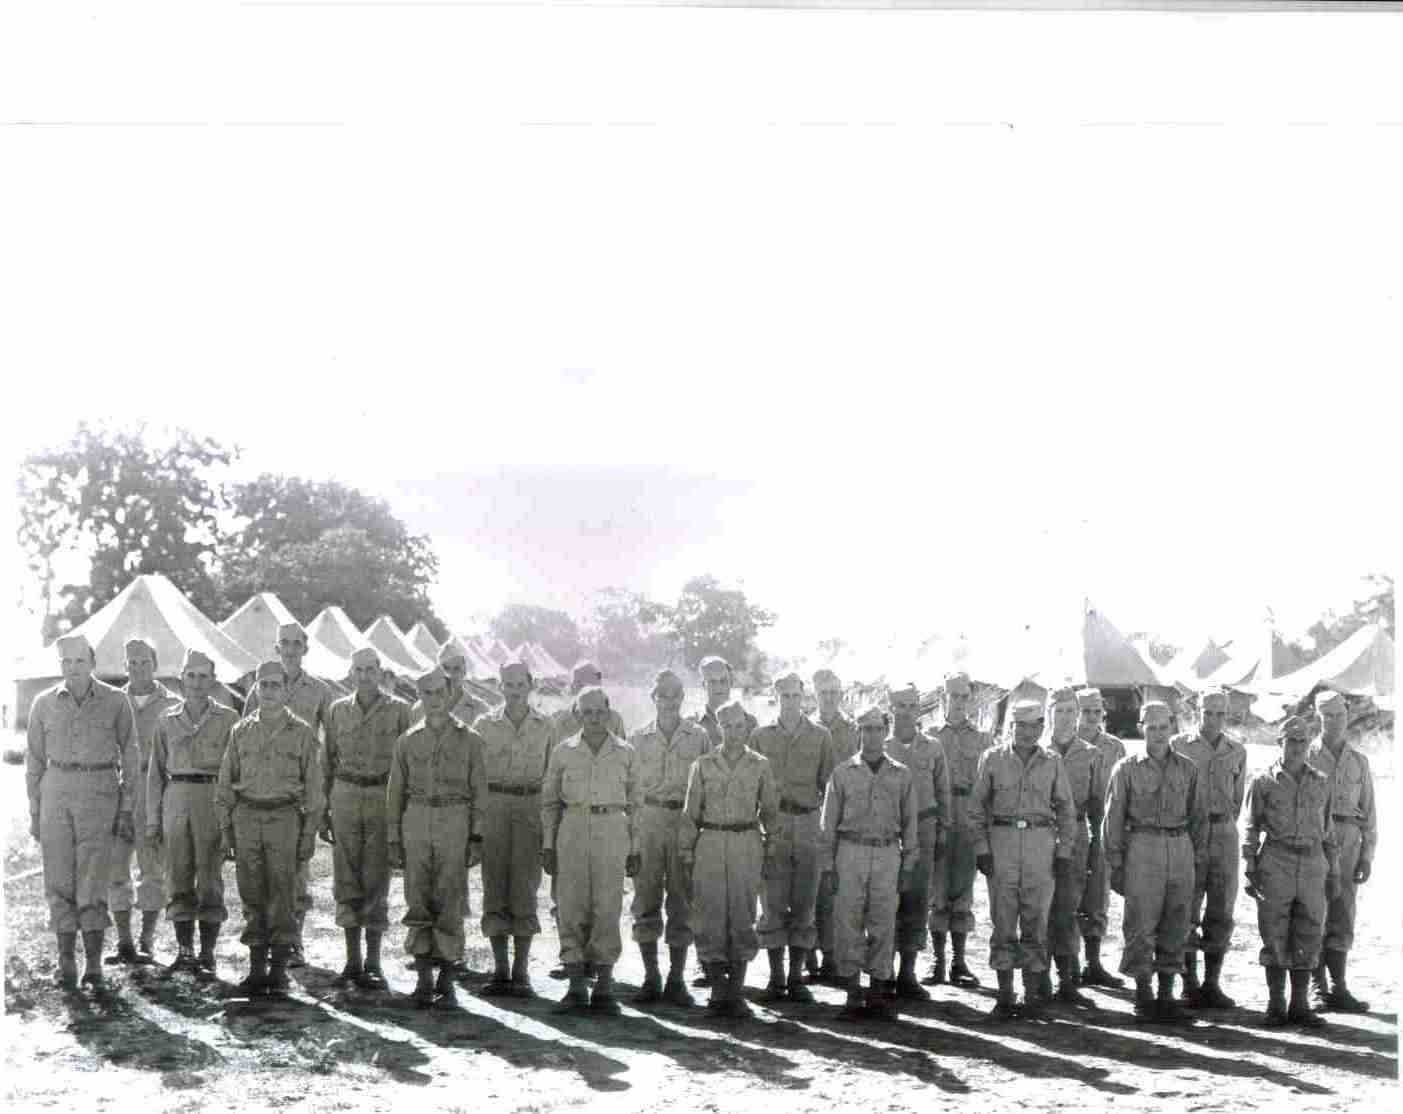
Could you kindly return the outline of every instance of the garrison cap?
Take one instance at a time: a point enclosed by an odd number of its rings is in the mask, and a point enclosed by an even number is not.
[[[1280,726],[1278,732],[1280,739],[1284,741],[1290,739],[1307,740],[1309,736],[1309,724],[1306,718],[1296,715],[1288,717]]]
[[[1347,703],[1341,694],[1332,690],[1322,690],[1315,696],[1314,705],[1316,711],[1321,711],[1334,707],[1347,708]]]
[[[791,671],[774,680],[773,686],[776,691],[792,690],[796,688],[802,692],[804,688],[804,683],[799,674]]]
[[[1069,686],[1063,686],[1051,692],[1048,697],[1048,703],[1049,707],[1066,703],[1077,704],[1078,702],[1076,690]]]
[[[1165,719],[1171,718],[1171,709],[1167,703],[1157,700],[1151,700],[1142,705],[1140,713],[1140,722],[1145,723],[1153,716],[1157,717],[1162,714]]]
[[[211,675],[214,671],[214,663],[209,656],[193,648],[187,648],[182,665],[182,673],[194,667],[204,666],[209,668]]]
[[[685,685],[679,675],[670,669],[664,669],[656,673],[652,691],[655,696],[663,688],[671,688],[684,689]]]
[[[124,653],[129,658],[136,652],[144,649],[151,658],[155,661],[156,653],[154,647],[150,642],[143,638],[139,637],[134,637],[127,640],[124,644]]]
[[[61,658],[67,657],[92,656],[93,652],[92,648],[86,637],[81,634],[69,634],[56,639],[56,645]]]
[[[378,653],[373,647],[363,647],[356,650],[351,657],[352,666],[379,666],[380,660]]]
[[[593,662],[587,659],[583,659],[575,664],[572,671],[573,677],[588,676],[598,677],[602,679],[602,670]]]
[[[454,660],[462,660],[466,663],[466,654],[462,647],[450,639],[440,648],[436,656],[437,663],[441,665]]]
[[[1201,708],[1206,711],[1211,710],[1227,711],[1230,706],[1230,700],[1228,692],[1221,688],[1214,688],[1205,691],[1201,697]]]
[[[602,687],[596,685],[583,688],[577,695],[574,702],[574,708],[578,712],[586,697],[592,698],[596,697],[603,702],[603,706],[606,710],[611,707],[608,695]]]
[[[1104,710],[1104,702],[1102,694],[1099,688],[1091,687],[1077,691],[1077,701],[1079,709],[1094,710]]]
[[[1014,703],[1012,710],[1013,723],[1035,723],[1044,721],[1044,713],[1043,706],[1040,702],[1033,700],[1019,700]]]
[[[280,661],[270,659],[259,664],[256,671],[256,680],[260,681],[275,678],[282,682],[286,683],[286,669]]]
[[[816,671],[812,676],[812,681],[816,689],[826,686],[841,686],[841,681],[835,672],[827,668],[823,668]]]
[[[528,665],[520,660],[509,660],[499,665],[499,675],[503,677],[509,672],[524,673],[530,682],[534,683],[534,678]]]
[[[709,655],[701,660],[698,666],[698,671],[703,675],[721,670],[729,675],[732,671],[728,662],[722,657],[715,655]]]
[[[718,723],[724,721],[736,721],[745,722],[747,713],[741,703],[733,700],[719,707],[715,713]]]
[[[308,639],[305,629],[297,622],[283,624],[279,626],[277,633],[278,640],[290,639],[294,637],[300,637],[304,642]]]
[[[417,689],[422,692],[437,688],[442,685],[446,686],[448,682],[447,676],[440,667],[436,666],[417,675],[415,679]]]
[[[873,705],[869,705],[857,715],[856,722],[859,727],[876,726],[886,727],[888,722],[887,714],[879,708]]]
[[[894,701],[899,697],[904,698],[910,698],[919,701],[920,697],[919,691],[914,683],[908,683],[902,687],[889,689],[888,694],[889,700]]]
[[[947,693],[962,692],[968,694],[972,692],[972,681],[967,673],[961,671],[949,674],[944,679],[944,686]]]

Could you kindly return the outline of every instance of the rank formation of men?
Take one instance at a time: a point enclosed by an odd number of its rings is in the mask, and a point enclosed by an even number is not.
[[[1324,1012],[1368,1012],[1347,983],[1359,889],[1371,879],[1378,818],[1369,761],[1349,739],[1346,699],[1328,690],[1279,726],[1277,760],[1251,778],[1244,746],[1225,733],[1229,695],[1217,689],[1199,695],[1196,729],[1175,735],[1173,709],[1153,700],[1139,708],[1143,755],[1105,731],[1106,706],[1097,688],[1059,688],[1042,701],[1012,699],[1003,741],[975,727],[976,688],[964,673],[944,679],[942,726],[921,729],[922,695],[909,685],[849,718],[833,671],[775,679],[776,719],[763,725],[736,700],[733,667],[713,655],[698,667],[704,711],[684,717],[688,679],[664,669],[653,682],[654,718],[629,734],[591,661],[575,667],[569,706],[548,717],[531,702],[536,683],[527,662],[503,663],[495,711],[467,691],[464,653],[450,642],[416,682],[417,702],[398,699],[375,649],[354,653],[347,696],[302,669],[308,634],[295,622],[278,629],[275,657],[258,666],[240,711],[203,653],[185,655],[179,694],[156,681],[156,650],[141,638],[125,644],[127,683],[119,689],[94,677],[95,651],[81,635],[57,640],[62,681],[37,696],[28,721],[26,773],[31,835],[38,842],[61,987],[71,993],[109,994],[103,964],[153,964],[162,911],[176,945],[162,976],[217,981],[216,942],[228,915],[223,864],[233,862],[249,969],[237,987],[252,997],[284,995],[303,954],[311,862],[319,839],[330,847],[336,920],[346,949],[338,987],[392,996],[382,955],[395,872],[403,882],[403,950],[416,975],[413,1007],[451,1008],[464,981],[469,870],[481,867],[481,929],[494,961],[480,995],[534,998],[528,965],[545,875],[559,941],[560,1010],[619,1015],[622,902],[631,880],[631,937],[644,971],[631,1005],[705,1009],[723,1018],[747,1017],[746,969],[763,951],[769,974],[758,1000],[817,1009],[812,984],[843,989],[842,1020],[887,1023],[941,986],[980,987],[968,950],[977,875],[988,887],[992,1022],[1036,1018],[1055,1006],[1096,1011],[1084,988],[1132,985],[1135,1015],[1162,1024],[1237,1006],[1220,984],[1240,885],[1256,904],[1267,1025],[1320,1028]],[[1119,975],[1102,964],[1112,890],[1123,899]],[[107,930],[116,925],[115,954],[104,955]],[[687,978],[692,948],[700,977]]]

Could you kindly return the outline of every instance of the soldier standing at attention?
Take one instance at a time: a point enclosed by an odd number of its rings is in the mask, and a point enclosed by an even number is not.
[[[730,700],[734,685],[734,675],[731,666],[721,657],[713,655],[702,659],[698,667],[706,694],[706,706],[702,714],[695,721],[711,735],[713,747],[720,747],[722,740],[722,733],[717,716],[717,711]],[[745,716],[752,733],[758,728],[758,720],[746,710]]]
[[[1310,973],[1318,965],[1328,901],[1339,892],[1339,865],[1334,826],[1330,810],[1331,787],[1326,775],[1307,764],[1308,724],[1304,718],[1292,715],[1280,726],[1281,758],[1253,779],[1248,800],[1248,825],[1242,850],[1248,894],[1256,900],[1262,947],[1259,960],[1265,969],[1269,1000],[1266,1015],[1269,1025],[1293,1024],[1316,1029],[1326,1022],[1309,1008]],[[1289,1008],[1284,996],[1288,970],[1291,989]]]
[[[134,842],[116,842],[108,904],[117,929],[117,953],[106,962],[126,964],[151,962],[154,934],[164,901],[161,848],[159,840],[153,843],[144,838],[147,829],[145,784],[151,756],[152,742],[160,718],[180,701],[180,697],[155,679],[157,660],[155,649],[144,639],[132,638],[124,646],[128,682],[123,688],[132,706],[137,729],[138,765],[134,813]],[[139,946],[133,941],[131,916],[134,903],[141,913]],[[139,880],[134,896],[130,870],[135,857]]]
[[[184,698],[162,716],[156,725],[145,787],[146,804],[144,833],[148,844],[164,849],[168,918],[175,927],[178,955],[169,970],[192,969],[200,977],[215,976],[215,943],[228,914],[224,898],[223,855],[216,782],[239,713],[209,697],[216,682],[213,661],[200,652],[188,649],[182,668]],[[197,924],[201,949],[197,958],[192,947]]]
[[[287,990],[286,967],[299,935],[296,916],[298,864],[311,860],[318,824],[323,814],[322,785],[316,737],[306,722],[289,712],[285,702],[287,672],[281,661],[263,662],[256,671],[257,707],[233,727],[220,769],[216,792],[224,855],[236,861],[236,877],[246,923],[240,940],[250,948],[250,973],[240,986],[254,995]]]
[[[78,988],[75,952],[78,932],[82,933],[86,964],[81,983],[99,990],[105,986],[101,967],[104,930],[109,922],[107,900],[114,844],[133,842],[138,760],[137,730],[130,702],[124,693],[94,678],[95,653],[83,635],[68,635],[56,641],[63,681],[37,695],[31,708],[27,730],[26,778],[31,836],[41,847],[45,892],[59,957],[59,983],[66,991]]]
[[[1339,848],[1339,888],[1329,902],[1322,959],[1313,976],[1318,1008],[1351,1013],[1368,1012],[1368,1004],[1352,995],[1346,983],[1347,954],[1353,945],[1357,889],[1370,879],[1377,840],[1377,808],[1368,758],[1347,740],[1348,708],[1341,694],[1326,690],[1318,694],[1314,704],[1321,721],[1321,736],[1310,748],[1307,761],[1329,778],[1331,816]],[[1327,987],[1327,969],[1334,988]]]
[[[979,759],[992,744],[991,736],[976,729],[968,717],[973,701],[973,686],[967,674],[957,672],[945,678],[945,723],[934,736],[943,748],[950,785],[951,804],[943,856],[937,856],[933,870],[930,924],[934,954],[930,974],[922,981],[929,986],[946,982],[945,944],[948,931],[953,951],[949,974],[951,985],[977,988],[979,981],[967,965],[965,947],[968,933],[973,930],[973,888],[976,875],[975,836],[970,826],[970,800]]]
[[[840,706],[843,694],[842,682],[832,670],[820,669],[814,673],[812,679],[818,704],[819,723],[829,731],[832,741],[835,768],[855,755],[860,745],[856,723],[843,713]],[[806,961],[806,971],[810,982],[831,983],[838,978],[833,921],[833,895],[827,887],[820,885],[816,899],[815,917],[818,946],[810,951]],[[822,963],[818,958],[821,951]]]
[[[1085,950],[1086,964],[1080,979],[1082,985],[1116,988],[1124,986],[1124,980],[1105,968],[1101,962],[1100,949],[1108,924],[1109,888],[1104,841],[1098,846],[1094,845],[1089,849],[1087,882],[1078,916]],[[1085,741],[1097,747],[1102,753],[1102,765],[1109,785],[1109,778],[1116,765],[1127,754],[1122,740],[1104,731],[1105,713],[1104,701],[1100,689],[1088,688],[1077,692],[1079,714],[1078,735]]]

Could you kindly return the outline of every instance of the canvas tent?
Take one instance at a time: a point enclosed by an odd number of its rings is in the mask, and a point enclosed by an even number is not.
[[[370,647],[370,644],[350,620],[341,607],[331,604],[322,610],[306,627],[309,644],[316,643],[345,663],[342,675],[349,674],[352,654],[358,649]]]
[[[422,621],[417,621],[404,636],[409,645],[430,660],[436,660],[440,645]]]
[[[264,592],[252,596],[219,627],[260,661],[275,658],[278,627],[298,621],[274,593]],[[322,678],[342,689],[346,688],[350,665],[349,659],[335,654],[309,634],[307,651],[302,662],[302,668],[314,676]],[[247,684],[247,676],[240,681]]]
[[[377,649],[387,664],[413,675],[417,675],[434,667],[435,661],[428,658],[408,644],[396,625],[388,615],[381,615],[364,630],[364,638]]]
[[[1319,688],[1326,688],[1353,696],[1368,696],[1381,706],[1391,706],[1394,690],[1395,661],[1393,640],[1380,625],[1370,624],[1357,631],[1344,642],[1315,661],[1262,685],[1262,691],[1299,699]]]
[[[216,680],[230,685],[256,667],[258,659],[207,618],[162,574],[143,574],[133,579],[120,593],[70,633],[84,635],[96,651],[96,675],[101,679],[114,681],[126,678],[124,643],[137,636],[155,647],[158,679],[177,682],[186,649],[196,649],[214,661]],[[35,695],[59,679],[58,653],[51,645],[16,664],[16,722],[24,720]]]
[[[524,645],[524,649],[529,656],[527,660],[534,676],[544,678],[569,678],[572,671],[559,663],[540,643],[531,642]]]
[[[453,646],[463,654],[467,664],[467,677],[481,679],[497,678],[498,674],[498,667],[496,663],[483,656],[472,639],[466,639],[457,635],[451,635],[443,646]]]

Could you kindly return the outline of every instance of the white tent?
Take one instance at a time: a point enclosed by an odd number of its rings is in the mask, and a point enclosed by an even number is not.
[[[1376,624],[1369,624],[1357,631],[1344,642],[1318,659],[1287,675],[1275,678],[1263,686],[1263,691],[1298,698],[1319,686],[1350,695],[1368,696],[1381,706],[1391,706],[1395,683],[1395,657],[1393,640],[1384,628]]]
[[[422,621],[417,621],[406,634],[405,638],[409,645],[431,660],[436,660],[440,645],[426,626]]]
[[[378,650],[382,658],[414,676],[433,668],[435,661],[428,658],[408,643],[389,615],[381,615],[364,630],[364,638]]]
[[[220,626],[222,630],[261,661],[275,658],[278,627],[298,621],[274,593],[264,592],[253,595]],[[348,677],[350,661],[330,651],[325,645],[311,637],[309,632],[307,651],[301,667],[310,674],[341,684]]]

